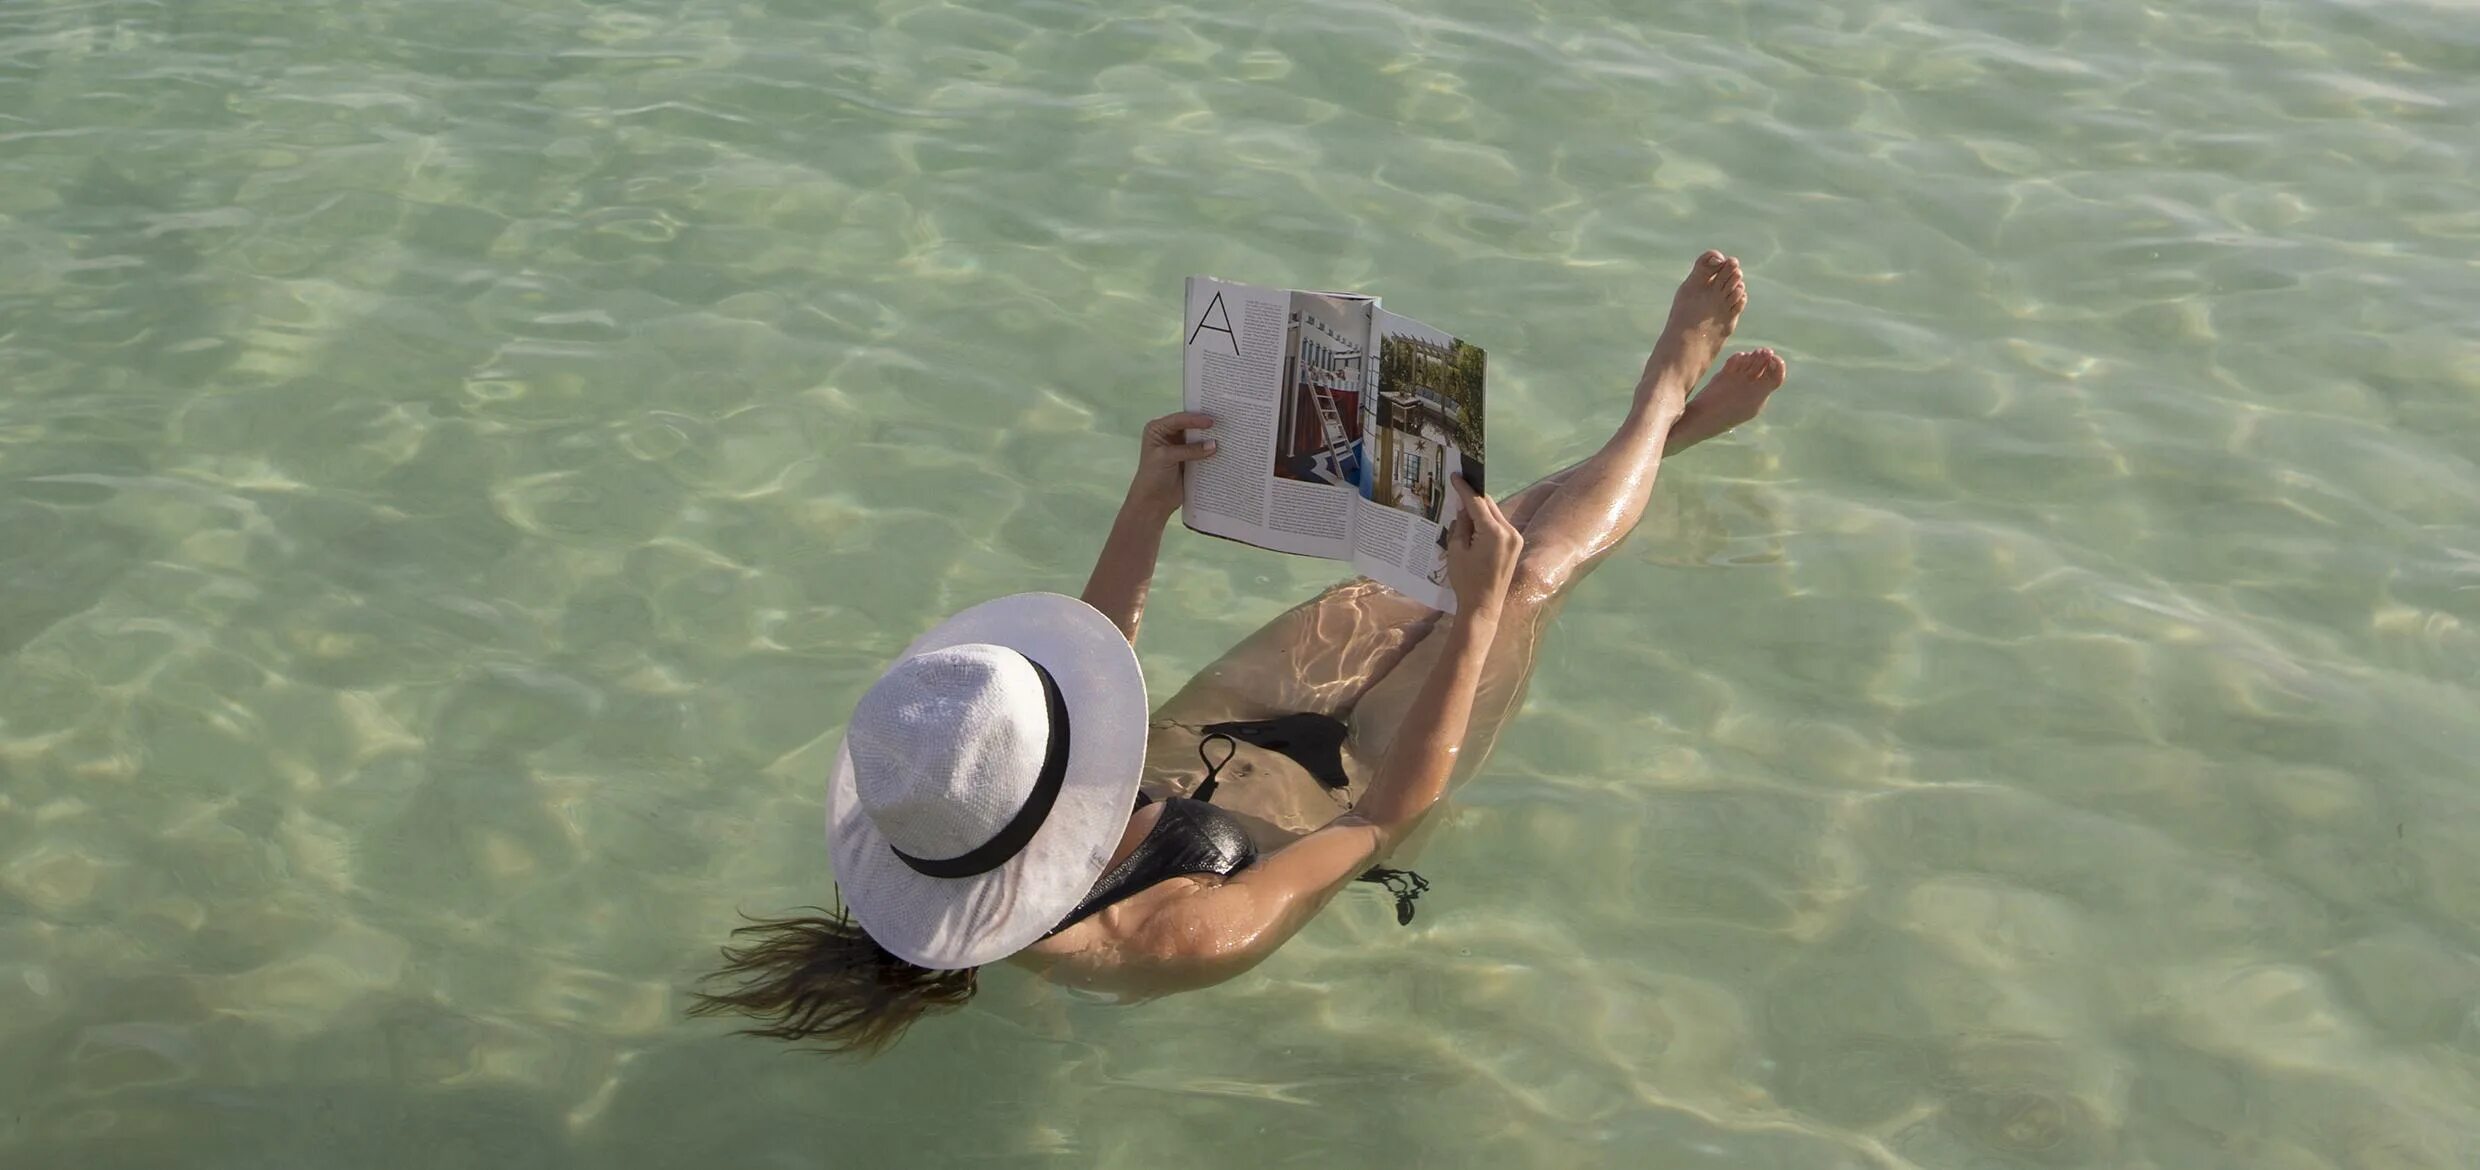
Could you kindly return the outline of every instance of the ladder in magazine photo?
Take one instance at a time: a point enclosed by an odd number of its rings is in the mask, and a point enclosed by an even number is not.
[[[1329,388],[1322,383],[1313,381],[1311,385],[1311,398],[1321,420],[1326,449],[1318,457],[1319,470],[1331,477],[1333,482],[1347,485],[1357,483],[1357,469],[1352,458],[1352,444],[1339,407],[1334,401]]]

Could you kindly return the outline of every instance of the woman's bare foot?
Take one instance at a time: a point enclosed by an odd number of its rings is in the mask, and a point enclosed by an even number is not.
[[[1747,290],[1737,260],[1710,249],[1700,256],[1675,295],[1671,314],[1647,361],[1636,391],[1640,402],[1657,404],[1667,397],[1673,404],[1684,403],[1695,381],[1716,359],[1747,303]]]
[[[1782,386],[1787,376],[1787,363],[1769,347],[1735,353],[1682,411],[1667,438],[1664,454],[1669,455],[1719,435],[1756,417],[1771,394]]]

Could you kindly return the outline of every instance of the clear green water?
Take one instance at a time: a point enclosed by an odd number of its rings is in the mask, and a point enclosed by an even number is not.
[[[1561,1166],[2464,1168],[2480,1155],[2480,175],[2480,21],[2463,2],[1721,4],[1646,11],[1562,0],[1422,6],[388,0],[352,5],[98,2],[0,8],[0,1165],[14,1167]],[[1491,349],[1494,476],[1513,482],[1582,452],[1611,421],[1683,263],[1709,244],[1747,259],[1754,299],[1739,340],[1783,349],[1794,377],[1762,425],[1673,464],[1645,530],[1568,607],[1522,718],[1422,865],[1439,884],[1408,931],[1377,895],[1348,897],[1278,958],[1229,988],[1124,1010],[1067,1001],[1012,976],[870,1067],[798,1059],[677,1013],[734,915],[825,899],[816,748],[889,652],[944,612],[1001,591],[1076,588],[1117,497],[1136,424],[1175,403],[1181,276],[1370,289]],[[1320,567],[1182,534],[1168,548],[1144,653],[1159,692],[1325,579]]]

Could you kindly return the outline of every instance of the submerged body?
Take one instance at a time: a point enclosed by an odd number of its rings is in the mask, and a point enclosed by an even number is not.
[[[1565,595],[1633,529],[1649,498],[1662,457],[1751,419],[1785,376],[1784,362],[1765,349],[1735,355],[1693,400],[1694,381],[1715,361],[1747,300],[1737,261],[1710,251],[1692,265],[1613,436],[1587,459],[1541,480],[1501,504],[1452,481],[1464,505],[1446,550],[1458,612],[1450,617],[1363,578],[1342,582],[1279,616],[1225,653],[1151,714],[1134,806],[1084,900],[1037,940],[1006,955],[1010,961],[1061,984],[1140,999],[1220,983],[1260,963],[1354,880],[1390,875],[1404,917],[1421,879],[1376,867],[1405,846],[1450,785],[1478,768],[1523,696],[1541,639]],[[823,1041],[830,1049],[874,1051],[927,1011],[952,1008],[973,994],[973,970],[917,966],[886,952],[852,919],[841,915],[761,923],[739,932],[756,940],[725,952],[738,989],[701,998],[693,1012],[755,1015],[760,1035]],[[1182,464],[1212,454],[1213,441],[1186,438],[1212,418],[1183,412],[1147,425],[1137,474],[1081,599],[1134,644],[1164,529],[1180,505]],[[1229,756],[1200,751],[1208,738],[1230,747]]]
[[[1522,550],[1505,591],[1477,629],[1363,578],[1345,581],[1279,616],[1206,668],[1154,712],[1145,764],[1144,791],[1160,797],[1192,793],[1207,774],[1197,746],[1204,729],[1226,721],[1272,719],[1303,712],[1335,717],[1348,729],[1338,756],[1346,784],[1336,787],[1284,752],[1243,742],[1222,770],[1215,802],[1233,814],[1266,857],[1276,857],[1353,817],[1406,732],[1436,734],[1422,692],[1454,659],[1470,658],[1469,715],[1449,746],[1450,775],[1439,777],[1439,790],[1477,769],[1523,697],[1543,636],[1567,591],[1633,529],[1648,499],[1661,457],[1748,420],[1783,379],[1785,367],[1769,350],[1738,355],[1691,401],[1688,391],[1730,333],[1746,297],[1735,261],[1709,252],[1681,288],[1669,324],[1634,392],[1627,419],[1599,453],[1510,497],[1502,512],[1522,536]],[[1161,882],[1016,955],[1015,961],[1059,982],[1140,997],[1211,985],[1252,966],[1281,941],[1247,929],[1252,923],[1194,912],[1199,895],[1247,879],[1244,870],[1229,876],[1204,871]],[[1133,849],[1153,827],[1142,809],[1123,835],[1122,850]],[[1415,826],[1406,825],[1386,839],[1391,852]]]

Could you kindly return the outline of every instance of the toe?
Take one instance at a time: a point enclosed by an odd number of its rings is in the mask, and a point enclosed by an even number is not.
[[[1729,258],[1718,250],[1707,250],[1698,258],[1697,265],[1698,269],[1708,274],[1722,266]]]

